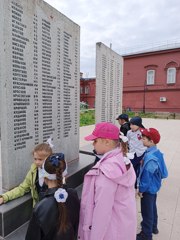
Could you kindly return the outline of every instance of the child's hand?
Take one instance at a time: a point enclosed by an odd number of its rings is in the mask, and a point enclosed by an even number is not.
[[[0,205],[4,203],[4,200],[1,196],[0,199]]]
[[[139,192],[138,191],[138,196],[141,198],[143,198],[143,193]]]

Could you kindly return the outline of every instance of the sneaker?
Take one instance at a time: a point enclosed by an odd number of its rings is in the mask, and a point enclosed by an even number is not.
[[[159,232],[160,231],[156,228],[157,229],[153,229],[153,234],[158,234]]]
[[[136,235],[136,240],[152,240],[152,238],[150,238],[147,236],[141,231],[140,233]]]

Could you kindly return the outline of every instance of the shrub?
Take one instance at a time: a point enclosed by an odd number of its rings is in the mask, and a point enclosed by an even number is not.
[[[83,110],[85,111],[81,111],[80,114],[80,126],[92,125],[95,124],[95,110]]]

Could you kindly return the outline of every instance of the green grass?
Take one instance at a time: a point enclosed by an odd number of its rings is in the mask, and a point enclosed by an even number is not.
[[[91,125],[95,124],[95,110],[84,110],[80,112],[80,127],[82,126]]]
[[[156,114],[154,113],[147,113],[137,112],[139,113],[135,112],[123,112],[127,114],[128,114],[129,118],[131,118],[135,116],[140,116],[142,118],[155,118]]]
[[[95,110],[91,110],[85,109],[87,110],[81,110],[80,115],[80,127],[83,126],[91,125],[95,124]],[[143,118],[167,118],[167,116],[162,114],[151,113],[133,112],[125,112],[123,113],[127,113],[130,119],[135,116],[139,116]],[[173,116],[169,115],[169,118],[173,118]]]

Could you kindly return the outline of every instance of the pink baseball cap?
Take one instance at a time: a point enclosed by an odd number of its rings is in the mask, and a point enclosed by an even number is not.
[[[155,144],[159,143],[160,139],[160,135],[157,129],[153,128],[148,128],[150,129],[140,129],[140,130],[142,134],[143,135],[151,139],[154,143]]]
[[[118,140],[119,138],[119,128],[115,125],[109,122],[103,122],[96,124],[95,128],[92,133],[92,134],[89,135],[84,138],[84,139],[88,141],[92,141],[98,138],[110,139],[114,140]]]

